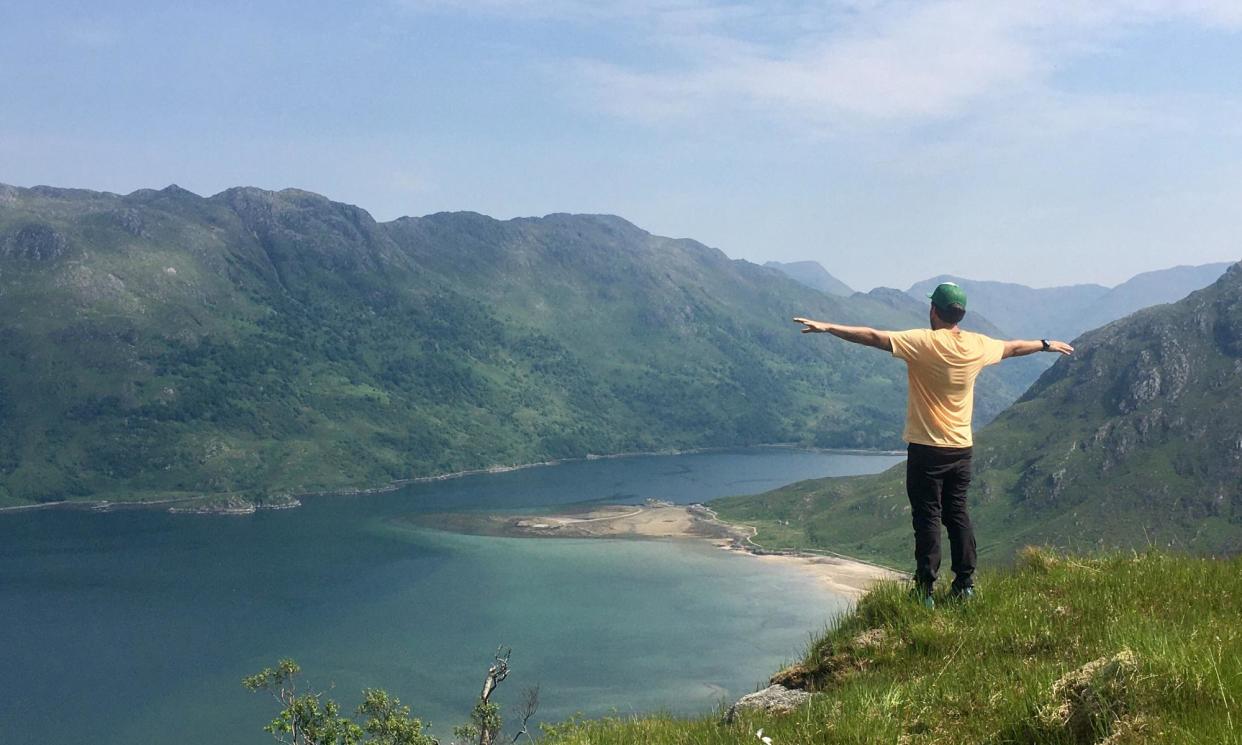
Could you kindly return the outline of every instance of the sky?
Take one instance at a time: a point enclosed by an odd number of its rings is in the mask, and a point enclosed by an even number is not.
[[[70,2],[10,0],[0,7],[0,183],[92,188],[121,193],[173,183],[205,196],[235,185],[303,188],[365,208],[378,219],[468,209],[501,218],[568,212],[617,214],[656,234],[695,239],[754,262],[815,260],[856,289],[898,286],[943,273],[1045,286],[1090,282],[1113,285],[1143,270],[1242,259],[1242,2],[1235,0],[952,1],[644,0],[599,3],[582,0],[355,0],[351,2]]]

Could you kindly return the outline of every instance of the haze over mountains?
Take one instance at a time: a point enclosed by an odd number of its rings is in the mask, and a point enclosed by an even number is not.
[[[974,513],[982,553],[1003,556],[1021,544],[1045,542],[1072,548],[1170,546],[1204,552],[1236,553],[1242,550],[1242,264],[1233,264],[1217,282],[1175,303],[1149,308],[1079,337],[1075,356],[1059,359],[1017,403],[976,434]],[[904,564],[909,552],[909,516],[902,465],[878,476],[801,482],[766,494],[725,500],[717,504],[728,518],[760,521],[761,536],[778,545],[818,545]]]
[[[906,291],[914,298],[922,300],[941,282],[952,281],[962,286],[968,294],[971,310],[980,312],[1015,338],[1056,338],[1069,341],[1085,331],[1096,328],[1149,306],[1177,301],[1194,291],[1207,286],[1220,277],[1231,264],[1223,262],[1196,266],[1179,266],[1139,274],[1112,288],[1091,284],[1041,288],[1033,288],[1013,283],[976,280],[944,275],[918,282]]]
[[[468,212],[376,223],[364,210],[303,191],[234,188],[206,199],[174,186],[119,195],[80,190],[0,186],[0,418],[0,503],[240,493],[259,498],[272,492],[371,486],[401,478],[591,454],[785,442],[828,447],[897,447],[904,402],[904,369],[883,355],[826,338],[801,336],[789,318],[802,314],[856,322],[919,327],[926,319],[873,300],[835,298],[693,241],[656,237],[615,216],[567,215],[500,221]],[[990,419],[1022,392],[994,375],[981,382],[979,415]]]
[[[829,294],[844,297],[848,297],[854,293],[853,289],[830,273],[820,264],[814,261],[802,261],[785,263],[774,261],[766,261],[764,266],[776,269],[799,282],[807,286]]]
[[[1230,265],[1229,261],[1195,266],[1178,266],[1139,274],[1112,288],[1094,284],[1033,288],[1017,283],[971,279],[949,275],[942,275],[917,282],[905,292],[921,307],[926,306],[928,294],[941,282],[954,282],[966,289],[970,302],[970,317],[975,317],[978,331],[1008,338],[1056,338],[1069,341],[1085,331],[1099,327],[1146,307],[1175,301],[1214,282]],[[855,292],[814,260],[786,263],[770,261],[764,265],[776,269],[806,286],[834,295],[848,297]],[[891,298],[893,291],[889,288],[876,288],[866,294]]]

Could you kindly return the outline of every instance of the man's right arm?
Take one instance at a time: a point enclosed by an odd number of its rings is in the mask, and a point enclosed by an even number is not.
[[[1024,356],[1039,352],[1044,351],[1044,342],[1040,340],[1010,340],[1004,342],[1004,351],[1001,359],[1006,358]],[[1072,354],[1074,350],[1072,346],[1061,341],[1049,340],[1047,351],[1068,355]]]
[[[795,322],[803,324],[807,327],[802,329],[802,333],[825,332],[830,333],[847,341],[891,352],[892,348],[889,333],[887,332],[867,327],[853,327],[801,318],[793,318]]]

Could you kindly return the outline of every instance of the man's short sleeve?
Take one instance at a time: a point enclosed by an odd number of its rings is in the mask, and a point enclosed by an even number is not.
[[[908,362],[916,359],[921,351],[926,348],[928,331],[924,329],[913,329],[913,330],[889,332],[890,343],[892,356],[902,359]]]
[[[1003,359],[1005,348],[1005,342],[988,337],[984,335],[980,335],[982,350],[983,365],[986,366],[999,363]]]

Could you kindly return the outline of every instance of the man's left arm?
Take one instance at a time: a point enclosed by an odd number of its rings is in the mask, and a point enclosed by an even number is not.
[[[826,332],[850,342],[891,352],[892,348],[890,336],[888,332],[866,327],[853,327],[797,317],[792,320],[805,325],[801,333]]]
[[[1055,352],[1064,355],[1069,355],[1073,353],[1073,347],[1064,342],[1052,340],[1010,340],[1004,342],[1004,351],[1001,359],[1013,357],[1024,356],[1044,351]]]

